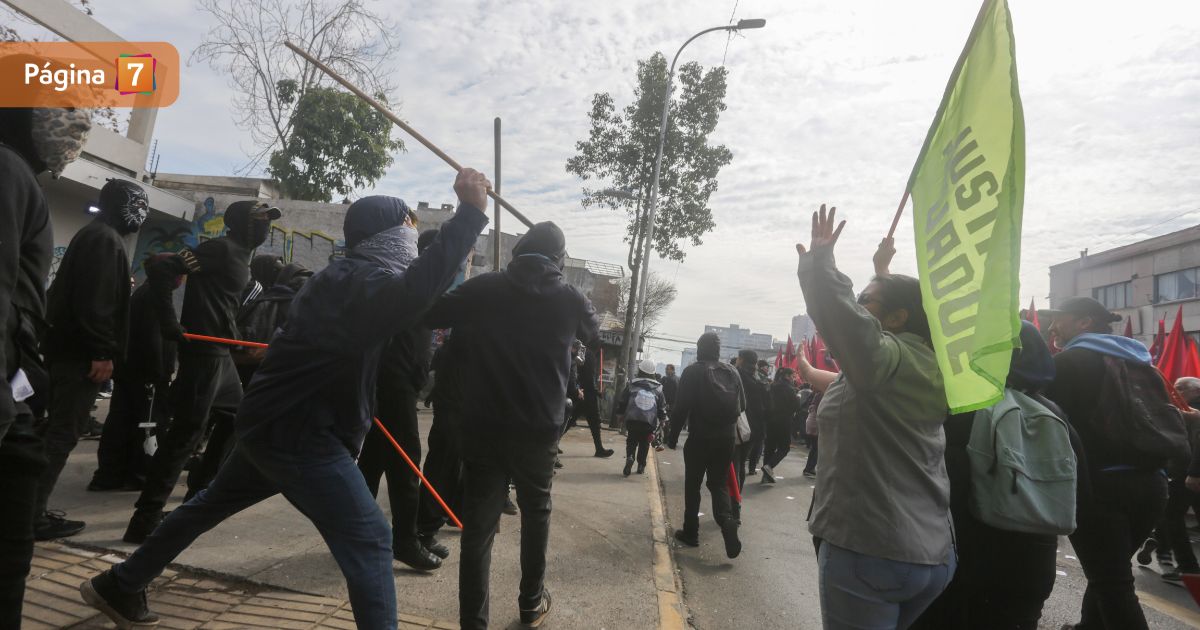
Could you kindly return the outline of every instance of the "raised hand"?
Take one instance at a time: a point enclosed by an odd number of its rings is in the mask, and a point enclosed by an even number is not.
[[[879,276],[890,275],[890,265],[897,251],[895,247],[895,242],[893,237],[886,237],[880,243],[876,252],[873,257],[875,274]]]
[[[835,246],[845,225],[845,221],[838,223],[835,228],[836,207],[830,208],[827,213],[825,204],[821,204],[819,212],[813,212],[812,221],[812,229],[810,246],[808,250],[801,244],[796,244],[797,253],[802,254],[810,250],[814,251],[819,248],[827,247],[831,248]]]
[[[471,168],[463,168],[458,174],[454,183],[454,189],[460,201],[465,204],[470,205],[482,211],[486,211],[488,198],[487,193],[493,187],[484,174]]]

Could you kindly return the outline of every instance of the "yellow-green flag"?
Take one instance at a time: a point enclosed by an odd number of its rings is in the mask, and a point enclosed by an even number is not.
[[[985,0],[952,76],[906,188],[912,196],[917,256],[924,303],[943,376],[948,403],[954,413],[989,407],[1002,396],[1013,348],[1019,347],[1018,301],[1021,226],[1024,178],[1024,122],[1018,87],[1012,26],[1006,0]]]

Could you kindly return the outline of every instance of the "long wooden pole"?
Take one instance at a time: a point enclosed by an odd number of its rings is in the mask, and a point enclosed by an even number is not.
[[[893,238],[907,201],[909,197],[910,193],[906,190],[899,204],[888,234],[887,238]]]
[[[414,472],[458,528],[463,529],[462,523],[417,466],[378,418],[373,418],[375,425],[379,428],[401,456]],[[225,345],[261,348],[267,348],[268,344],[257,342],[242,341],[189,333],[185,333],[184,337],[190,340],[216,343]]]
[[[463,167],[456,161],[392,112],[388,108],[314,57],[309,53],[288,40],[284,45],[302,57],[370,105],[457,171],[461,171]],[[488,194],[497,204],[503,207],[528,227],[535,225],[511,204],[504,199],[495,191],[489,190]]]

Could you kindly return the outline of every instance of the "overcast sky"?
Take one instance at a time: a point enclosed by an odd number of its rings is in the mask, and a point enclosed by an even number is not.
[[[795,241],[808,238],[809,214],[823,201],[837,206],[849,222],[839,247],[839,264],[860,286],[869,276],[871,252],[882,238],[979,5],[972,0],[858,0],[612,0],[605,2],[535,0],[370,2],[398,25],[399,52],[394,69],[403,117],[462,163],[492,171],[492,117],[504,118],[504,196],[534,220],[555,220],[566,230],[571,255],[619,264],[624,262],[623,216],[579,206],[581,183],[563,167],[588,128],[587,112],[594,92],[611,91],[622,108],[631,98],[636,62],[659,50],[669,56],[693,32],[740,18],[765,18],[768,26],[727,42],[723,34],[711,34],[690,45],[682,60],[729,68],[727,106],[713,139],[731,148],[734,162],[722,171],[711,204],[717,226],[681,265],[656,259],[651,267],[677,283],[679,297],[658,330],[694,340],[707,324],[735,324],[786,339],[792,316],[806,311],[795,275]],[[1046,304],[1049,265],[1078,256],[1080,249],[1099,251],[1200,222],[1200,1],[1141,0],[1135,3],[1100,0],[1010,0],[1027,133],[1027,170],[1021,282],[1022,301]],[[156,130],[163,172],[227,174],[245,162],[248,136],[234,126],[224,78],[203,64],[186,67],[179,102],[159,114]],[[186,59],[210,24],[191,0],[92,0],[97,18],[126,39],[172,41]],[[427,150],[411,141],[375,191],[436,204],[452,200],[452,173]],[[910,220],[900,229],[896,271],[915,272]],[[679,353],[652,349],[656,361],[678,361]]]

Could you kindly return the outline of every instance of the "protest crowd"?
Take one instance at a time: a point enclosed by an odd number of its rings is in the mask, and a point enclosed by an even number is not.
[[[0,390],[0,626],[17,629],[35,541],[70,539],[88,526],[54,507],[54,490],[105,383],[114,383],[89,491],[137,494],[122,538],[137,550],[79,588],[82,599],[124,629],[155,626],[146,590],[198,537],[264,500],[281,495],[318,530],[344,577],[358,628],[398,628],[395,563],[430,573],[458,553],[458,623],[465,630],[489,627],[492,549],[504,513],[519,515],[521,576],[516,610],[524,627],[539,627],[555,608],[547,575],[554,484],[564,432],[583,416],[598,459],[615,455],[603,442],[596,352],[601,324],[588,297],[563,279],[568,237],[554,222],[535,223],[516,243],[508,267],[453,284],[485,226],[492,183],[480,171],[464,167],[452,181],[458,209],[440,228],[423,230],[415,211],[397,197],[368,194],[348,205],[342,227],[346,252],[317,273],[272,255],[256,255],[282,211],[257,200],[235,201],[224,208],[224,235],[142,261],[146,280],[133,287],[123,238],[138,231],[149,213],[147,194],[138,184],[116,178],[103,185],[95,218],[74,236],[50,283],[52,224],[37,175],[59,173],[79,154],[91,123],[79,109],[0,108],[0,361],[11,386]],[[1070,298],[1055,309],[1048,339],[1034,322],[1037,311],[1003,313],[1017,333],[997,395],[987,405],[961,410],[946,401],[949,373],[940,358],[922,279],[891,272],[896,241],[885,237],[874,255],[874,276],[857,292],[835,256],[845,222],[822,204],[797,250],[798,289],[821,340],[772,363],[749,349],[724,362],[720,336],[707,332],[696,341],[696,361],[679,372],[643,359],[613,401],[625,455],[610,459],[613,477],[644,476],[656,451],[683,448],[684,483],[664,491],[683,495],[684,511],[671,542],[680,555],[700,545],[702,485],[728,559],[742,555],[744,530],[762,525],[742,516],[746,483],[775,484],[781,467],[792,467],[816,485],[807,525],[818,568],[820,618],[825,628],[1036,629],[1055,583],[1057,550],[1067,536],[1088,580],[1075,630],[1149,628],[1134,587],[1133,561],[1164,566],[1163,580],[1180,584],[1200,569],[1187,533],[1186,514],[1200,503],[1200,379],[1163,377],[1164,347],[1152,350],[1111,328],[1121,319],[1091,297]],[[424,441],[417,422],[419,407],[432,408],[432,427]],[[463,528],[456,550],[440,532],[451,525]],[[179,505],[170,496],[186,472],[187,494]],[[377,503],[385,478],[390,515]]]

